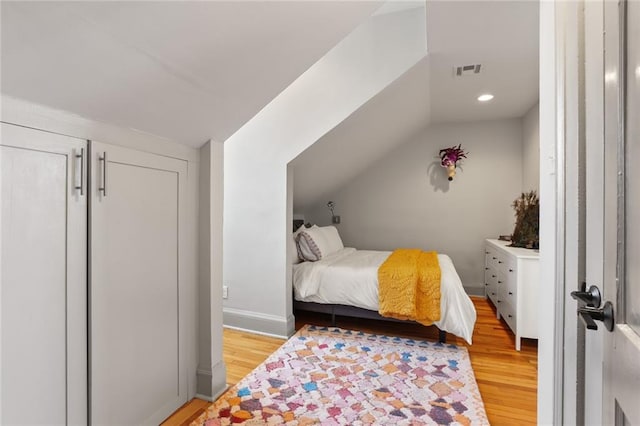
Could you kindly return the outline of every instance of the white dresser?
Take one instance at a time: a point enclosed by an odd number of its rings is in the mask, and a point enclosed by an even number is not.
[[[485,288],[486,296],[496,305],[498,318],[502,317],[514,333],[516,338],[516,350],[520,350],[520,338],[538,338],[538,314],[539,256],[538,252],[530,249],[507,247],[510,242],[488,239],[485,244]]]

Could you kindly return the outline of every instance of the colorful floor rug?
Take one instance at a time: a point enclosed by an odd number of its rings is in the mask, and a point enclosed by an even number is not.
[[[313,424],[328,425],[489,425],[466,348],[453,345],[358,332],[332,327],[319,327],[306,325],[263,363],[220,398],[193,424],[209,426],[234,424],[263,425],[287,424],[304,426]]]

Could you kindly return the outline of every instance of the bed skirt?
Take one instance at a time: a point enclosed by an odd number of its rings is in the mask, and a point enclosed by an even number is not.
[[[294,311],[305,311],[330,314],[332,326],[336,326],[336,322],[335,319],[336,315],[350,317],[358,318],[379,320],[391,322],[420,324],[413,321],[407,321],[381,316],[378,312],[370,310],[352,306],[337,304],[328,304],[309,302],[303,302],[294,299]],[[438,328],[439,335],[438,340],[442,343],[446,343],[446,332]],[[437,328],[437,326],[433,325],[432,326]]]

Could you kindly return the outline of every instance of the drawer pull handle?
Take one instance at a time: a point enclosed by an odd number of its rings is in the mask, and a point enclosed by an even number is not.
[[[490,268],[486,267],[485,266],[485,270],[488,270]]]
[[[486,283],[485,282],[485,286],[488,286],[490,284]]]
[[[495,293],[492,292],[491,294],[494,296],[495,296]]]
[[[498,281],[499,284],[503,282],[499,280]]]
[[[513,293],[512,292],[508,292],[509,295],[513,295]]]
[[[512,318],[512,315],[510,314],[507,315],[509,316],[507,317]]]
[[[496,257],[492,257],[493,260],[498,259]]]
[[[492,275],[492,278],[495,278],[496,276],[497,275]]]
[[[489,254],[489,252],[487,251],[485,251],[485,254]]]
[[[497,300],[497,303],[501,303],[501,300]]]
[[[503,261],[498,261],[499,264],[503,263],[501,262]]]

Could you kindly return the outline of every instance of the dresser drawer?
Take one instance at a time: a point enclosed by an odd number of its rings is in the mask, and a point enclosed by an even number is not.
[[[498,254],[496,250],[491,248],[489,248],[485,250],[485,267],[490,267],[496,269],[498,268]]]
[[[515,308],[511,304],[506,301],[501,301],[500,305],[500,312],[505,321],[513,332],[517,334],[517,317]]]
[[[498,294],[497,279],[498,274],[493,266],[489,266],[485,271],[485,284],[486,296],[490,298],[495,304],[498,298]]]
[[[500,252],[496,252],[495,255],[495,263],[498,270],[502,270],[505,269],[507,264],[511,262],[510,258],[504,253]]]
[[[515,280],[508,280],[505,282],[498,285],[501,285],[500,290],[500,300],[504,300],[505,302],[510,304],[515,309],[517,306],[517,284]]]
[[[490,285],[486,288],[487,290],[486,295],[494,304],[494,306],[498,307],[499,293],[498,288],[494,285]]]

